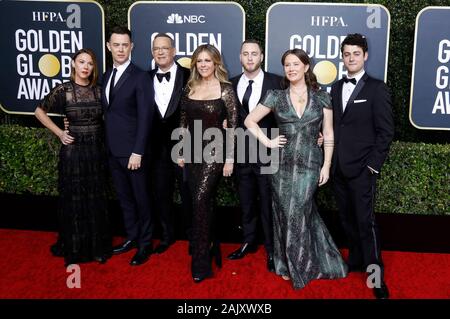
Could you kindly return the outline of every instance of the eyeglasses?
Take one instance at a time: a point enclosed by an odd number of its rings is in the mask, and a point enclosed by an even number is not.
[[[167,52],[172,48],[169,47],[153,47],[152,50],[154,52],[160,51]]]

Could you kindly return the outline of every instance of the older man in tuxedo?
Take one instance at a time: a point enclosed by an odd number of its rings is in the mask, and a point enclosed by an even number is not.
[[[175,240],[174,229],[174,211],[173,200],[175,181],[177,181],[182,203],[182,221],[188,240],[190,236],[191,214],[191,202],[187,184],[183,179],[183,170],[171,160],[171,151],[176,141],[171,140],[172,131],[180,126],[180,100],[185,85],[191,72],[174,61],[176,50],[173,39],[165,33],[159,33],[154,37],[151,50],[156,66],[150,73],[153,83],[155,94],[154,113],[155,113],[151,137],[152,154],[151,163],[151,177],[152,185],[151,189],[154,209],[161,225],[162,234],[160,244],[156,247],[155,252],[160,254],[166,251]]]

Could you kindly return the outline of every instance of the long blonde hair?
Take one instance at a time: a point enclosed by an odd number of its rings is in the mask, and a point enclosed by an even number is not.
[[[215,67],[214,76],[218,79],[220,83],[230,83],[228,80],[228,73],[225,67],[220,53],[218,49],[212,45],[208,44],[204,44],[197,47],[192,56],[191,61],[191,68],[190,66],[191,73],[187,85],[188,90],[192,93],[194,92],[194,88],[199,85],[201,78],[196,66],[197,64],[199,54],[204,51],[208,53],[212,59]]]

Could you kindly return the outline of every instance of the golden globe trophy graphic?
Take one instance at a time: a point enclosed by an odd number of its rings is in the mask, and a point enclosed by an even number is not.
[[[183,67],[190,69],[191,65],[191,58],[185,57],[183,57],[177,60],[177,62]]]
[[[57,75],[60,71],[60,63],[57,57],[51,54],[45,54],[40,58],[38,63],[39,71],[44,75],[47,77],[53,77]]]
[[[318,83],[321,85],[330,85],[336,80],[337,74],[337,69],[334,63],[331,62],[327,60],[324,60],[317,63],[314,68],[313,71],[317,78]]]

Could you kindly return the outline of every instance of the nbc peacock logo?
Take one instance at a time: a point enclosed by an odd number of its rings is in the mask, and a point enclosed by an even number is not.
[[[172,13],[172,14],[168,16],[167,21],[168,24],[181,24],[183,23],[183,19],[182,16],[177,13]]]

